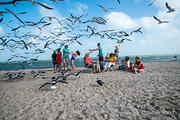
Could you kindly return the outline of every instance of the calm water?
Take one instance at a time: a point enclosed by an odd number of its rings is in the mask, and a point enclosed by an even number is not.
[[[52,68],[53,66],[51,60],[38,60],[40,61],[33,62],[33,63],[29,65],[28,63],[24,63],[19,61],[18,63],[18,61],[14,62],[0,62],[0,70],[10,70],[27,69],[31,69],[48,68]],[[174,54],[172,55],[161,55],[145,56],[141,56],[143,62],[158,62],[173,61],[175,60],[180,61],[180,55],[175,55],[177,56],[176,60],[174,57],[173,59]],[[82,58],[77,58],[75,62],[75,65],[79,67],[85,66],[84,65],[84,59]],[[130,56],[130,61],[133,62],[134,62],[135,56]],[[93,58],[94,61],[98,61],[98,59],[97,58]],[[125,57],[121,57],[121,61],[123,58]],[[22,65],[23,63],[24,67]]]

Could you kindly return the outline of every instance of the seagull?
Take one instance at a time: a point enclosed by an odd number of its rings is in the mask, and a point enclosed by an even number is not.
[[[118,0],[117,1],[120,5],[120,0]]]
[[[104,6],[98,5],[96,5],[103,9],[105,13],[109,11],[110,9],[114,9],[112,8],[105,9]]]
[[[98,77],[96,82],[101,86],[105,83],[103,82],[102,82]]]
[[[2,17],[0,20],[0,24],[3,20],[3,19]]]
[[[77,78],[80,78],[79,74],[80,76],[80,73],[84,72],[84,70],[82,70],[76,73],[72,73],[68,75],[65,76],[68,76],[73,75]]]
[[[151,3],[150,2],[148,6],[151,6],[155,1],[156,0],[152,0]]]
[[[50,0],[50,1],[58,3],[58,2],[63,1],[65,0]]]
[[[131,32],[130,35],[134,34],[132,33],[137,33],[138,32],[142,34],[143,34],[141,30],[143,28],[142,27],[138,28],[138,29]]]
[[[10,9],[5,8],[8,12],[18,19],[19,21],[25,25],[25,24],[21,19],[17,17],[17,14],[12,11],[8,10]],[[21,13],[25,13],[27,12],[23,12]]]
[[[158,20],[158,24],[167,23],[169,23],[169,21],[162,21],[156,17],[154,15],[153,17],[157,22]]]
[[[31,0],[13,0],[9,2],[0,2],[0,5],[4,5],[13,4],[15,6],[16,6],[16,2],[21,1],[22,2],[23,1],[32,2],[32,5],[37,4],[47,9],[52,10],[54,8],[51,8],[39,2]]]
[[[41,89],[43,87],[49,85],[47,86],[51,86],[51,89],[55,89],[57,87],[55,85],[59,82],[68,84],[68,82],[61,80],[56,80],[58,81],[48,82],[47,82],[38,88]]]
[[[170,7],[166,1],[166,8],[168,9],[167,13],[171,13],[175,11],[175,9]]]

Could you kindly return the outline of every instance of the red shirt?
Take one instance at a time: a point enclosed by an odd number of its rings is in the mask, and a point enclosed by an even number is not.
[[[58,53],[57,56],[57,61],[56,59],[57,64],[61,63],[62,61],[62,53]]]
[[[84,60],[85,60],[85,64],[88,65],[92,64],[93,60],[92,62],[92,59],[86,56]]]

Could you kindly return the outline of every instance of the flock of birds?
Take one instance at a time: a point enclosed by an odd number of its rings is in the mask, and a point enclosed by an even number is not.
[[[82,45],[81,41],[79,40],[83,38],[87,39],[93,37],[98,37],[102,39],[107,39],[114,40],[120,45],[126,41],[132,41],[130,38],[133,34],[138,33],[143,34],[142,30],[142,26],[128,33],[129,32],[114,29],[100,30],[97,29],[97,25],[107,25],[107,20],[100,16],[96,16],[88,18],[88,14],[83,14],[79,16],[76,16],[69,12],[69,17],[61,19],[54,16],[43,16],[40,20],[36,21],[28,21],[21,19],[21,15],[27,14],[25,11],[17,13],[7,8],[2,11],[0,11],[0,24],[4,25],[8,28],[10,32],[8,32],[0,36],[0,53],[7,49],[14,53],[8,60],[9,62],[15,58],[19,58],[23,59],[21,66],[25,69],[24,64],[32,65],[33,62],[37,61],[40,54],[46,53],[46,49],[55,50],[52,46],[54,45],[62,47],[66,44],[76,43]],[[33,5],[38,5],[45,8],[45,9],[52,10],[54,9],[40,2],[32,0],[13,0],[9,2],[0,2],[0,5],[11,5],[11,4],[15,6],[19,4],[23,4],[23,2],[29,2]],[[57,77],[56,79],[51,82],[46,83],[39,88],[41,88],[46,85],[50,84],[54,86],[59,82],[66,82],[62,80],[57,79],[62,78],[62,74],[61,77]],[[53,26],[53,31],[50,31],[49,34],[44,34],[44,30],[47,30],[53,23],[57,23],[55,28]],[[106,8],[101,5],[96,5],[106,13],[115,8]],[[169,6],[169,5],[166,1],[165,5],[168,10],[167,13],[171,13],[175,11],[175,9]],[[9,20],[11,21],[3,20],[7,13],[11,15],[16,19]],[[165,23],[169,23],[169,21],[163,21],[155,16],[152,17],[160,24]],[[20,55],[16,54],[16,50],[24,50],[24,55]],[[65,0],[49,0],[55,2],[61,2]],[[32,28],[37,30],[40,32],[36,33],[32,32]],[[13,26],[10,24],[16,22],[18,26]],[[150,6],[156,1],[154,0],[148,5]],[[37,76],[41,73],[34,73],[34,76]],[[97,80],[98,84],[100,83],[102,85],[103,83]],[[120,0],[117,0],[118,4],[120,4]],[[63,36],[67,36],[64,39]],[[42,48],[42,44],[44,44],[43,46]],[[36,42],[32,41],[35,40]],[[8,75],[11,76],[13,75]]]

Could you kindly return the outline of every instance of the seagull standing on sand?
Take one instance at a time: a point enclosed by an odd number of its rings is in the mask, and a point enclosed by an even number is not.
[[[157,22],[158,20],[158,24],[167,23],[169,23],[169,21],[162,21],[156,17],[154,15],[153,17]]]
[[[166,1],[166,5],[165,3],[167,9],[168,9],[167,13],[171,13],[175,11],[175,9],[170,7]]]
[[[101,86],[105,83],[103,82],[102,82],[98,77],[96,82]]]

